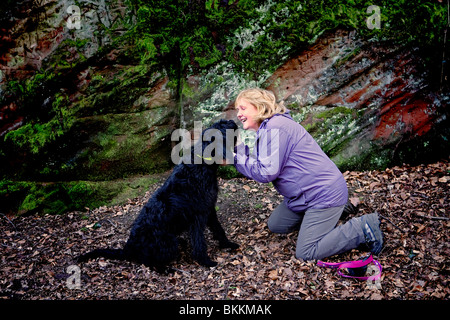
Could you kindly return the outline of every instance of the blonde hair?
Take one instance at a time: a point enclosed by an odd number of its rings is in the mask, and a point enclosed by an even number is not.
[[[239,101],[243,99],[255,106],[258,111],[258,115],[253,119],[258,122],[261,122],[266,119],[271,117],[276,114],[284,114],[287,110],[283,103],[277,103],[275,95],[270,91],[257,88],[251,88],[240,92],[235,101],[235,106],[237,109]]]

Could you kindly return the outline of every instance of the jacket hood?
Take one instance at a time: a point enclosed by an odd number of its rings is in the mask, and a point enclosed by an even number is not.
[[[273,118],[279,116],[285,117],[289,119],[293,120],[290,114],[290,110],[288,110],[283,114],[279,113],[275,114],[271,117],[264,120],[263,121],[260,126],[258,130],[260,129],[264,129],[266,126],[268,121]]]

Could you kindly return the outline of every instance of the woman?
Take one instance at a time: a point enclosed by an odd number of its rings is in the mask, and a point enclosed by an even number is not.
[[[262,183],[272,182],[276,190],[284,197],[284,201],[273,211],[268,221],[268,226],[271,231],[277,233],[287,233],[299,230],[295,257],[307,260],[320,259],[344,252],[365,244],[373,254],[377,254],[382,250],[383,238],[377,213],[370,214],[355,218],[338,227],[336,225],[348,200],[348,192],[345,179],[337,167],[326,155],[307,131],[290,117],[289,112],[282,104],[278,104],[273,93],[269,91],[255,88],[242,91],[238,96],[235,103],[238,119],[242,122],[244,130],[257,130],[254,151],[250,154],[248,146],[241,144],[236,147],[234,161],[236,169],[247,177]]]

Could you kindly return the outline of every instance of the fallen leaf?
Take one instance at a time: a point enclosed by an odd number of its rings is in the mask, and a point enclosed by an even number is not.
[[[358,216],[377,211],[389,220],[382,219],[380,227],[384,232],[386,245],[378,259],[383,267],[381,290],[367,289],[367,282],[341,278],[335,270],[320,268],[314,263],[294,258],[298,231],[288,234],[274,234],[267,229],[267,219],[283,198],[273,187],[243,178],[219,180],[219,218],[229,239],[241,245],[237,251],[220,250],[210,231],[204,232],[210,257],[219,263],[217,267],[208,269],[193,262],[189,240],[179,243],[179,256],[171,265],[175,271],[172,275],[162,274],[138,263],[100,259],[80,265],[82,290],[70,290],[65,286],[66,268],[74,263],[74,257],[93,249],[124,245],[131,225],[141,208],[161,183],[150,187],[150,191],[126,204],[91,209],[86,213],[74,211],[67,214],[38,216],[0,218],[1,265],[0,270],[0,298],[39,299],[182,299],[296,299],[397,299],[402,300],[445,299],[450,296],[446,274],[448,258],[447,238],[450,221],[437,219],[447,217],[449,212],[448,187],[450,167],[447,161],[434,164],[392,167],[385,170],[349,171],[345,175],[349,190],[349,199],[355,206],[360,200]],[[329,258],[329,263],[361,259],[362,251],[352,250]],[[104,227],[95,229],[95,221],[100,222]],[[242,189],[249,192],[244,198]]]
[[[425,226],[423,225],[421,225],[417,228],[419,229],[415,232],[418,233],[419,233],[425,229]]]
[[[358,207],[360,203],[360,199],[357,197],[353,197],[349,198],[350,202],[356,207]]]
[[[278,271],[276,270],[271,270],[269,273],[269,278],[272,280],[277,280],[278,278]]]

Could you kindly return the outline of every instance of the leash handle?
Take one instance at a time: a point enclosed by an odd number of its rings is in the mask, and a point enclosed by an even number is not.
[[[347,278],[352,278],[360,280],[376,280],[381,278],[382,268],[381,264],[370,255],[364,259],[360,260],[335,263],[329,263],[321,261],[322,260],[317,261],[317,265],[321,267],[337,269],[337,273],[341,276]],[[370,264],[371,262],[377,267],[379,271],[377,274],[369,276],[352,276],[344,273],[340,270],[346,268],[346,269],[350,268],[359,268],[364,267]]]

